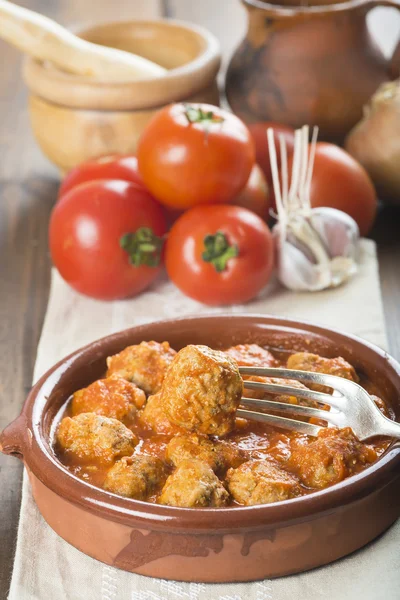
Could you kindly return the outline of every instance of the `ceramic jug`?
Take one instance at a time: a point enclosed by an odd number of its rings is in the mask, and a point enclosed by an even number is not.
[[[249,22],[247,35],[232,58],[227,72],[226,85],[226,95],[232,110],[247,122],[274,121],[298,127],[304,124],[318,125],[320,129],[320,138],[341,143],[348,132],[361,118],[363,107],[381,83],[388,80],[397,74],[397,64],[387,60],[369,33],[366,20],[368,12],[377,5],[394,6],[400,9],[400,0],[353,0],[343,3],[334,3],[321,0],[311,0],[307,6],[297,0],[280,0],[280,4],[268,3],[261,0],[242,0],[248,11]],[[400,58],[396,51],[397,63]]]

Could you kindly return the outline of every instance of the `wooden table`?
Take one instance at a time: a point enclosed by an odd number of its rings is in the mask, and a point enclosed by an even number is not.
[[[0,42],[3,80],[0,93],[0,358],[0,430],[18,414],[31,383],[36,351],[48,298],[50,275],[50,263],[47,244],[47,229],[50,212],[55,201],[58,184],[58,173],[45,159],[36,145],[29,127],[25,88],[20,76],[21,58],[17,51]],[[96,0],[26,0],[18,3],[42,12],[64,24],[75,26],[97,20],[169,16],[193,21],[207,27],[217,35],[221,41],[225,57],[229,55],[245,30],[246,22],[244,11],[237,0],[223,0],[216,9],[216,0],[203,0],[199,2],[184,0],[117,0],[111,2]],[[400,360],[400,210],[386,208],[380,212],[372,237],[378,242],[381,284],[391,353]],[[19,462],[0,455],[0,599],[6,598],[13,563],[20,497],[22,467]]]

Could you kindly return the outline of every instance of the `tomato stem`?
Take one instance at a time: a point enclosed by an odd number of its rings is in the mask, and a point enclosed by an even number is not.
[[[230,245],[224,233],[219,231],[213,235],[211,234],[207,235],[204,239],[205,250],[202,255],[204,261],[213,264],[217,272],[221,272],[226,269],[228,260],[238,256],[239,250],[237,245]]]
[[[210,124],[215,123],[222,123],[224,120],[224,118],[215,114],[213,111],[205,111],[200,107],[196,107],[186,104],[185,105],[185,115],[189,123],[189,124],[200,123],[207,128]]]
[[[133,232],[125,234],[120,238],[120,245],[122,249],[128,253],[130,262],[133,266],[138,267],[143,265],[151,267],[158,267],[160,263],[163,244],[163,239],[155,235],[151,228],[142,227]]]

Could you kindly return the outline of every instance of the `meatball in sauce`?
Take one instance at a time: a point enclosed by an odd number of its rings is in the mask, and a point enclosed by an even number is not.
[[[205,507],[219,507],[227,505],[230,496],[224,486],[207,463],[196,459],[188,459],[181,462],[177,468],[167,480],[163,488],[158,503],[172,506],[188,508]]]
[[[86,388],[80,390],[74,393],[71,406],[71,415],[75,416],[82,413],[92,413],[120,420],[128,423],[133,421],[138,410],[143,407],[146,401],[146,396],[144,392],[134,384],[117,376],[111,376],[105,379],[97,380]]]
[[[78,460],[96,463],[109,463],[121,457],[132,454],[138,439],[135,434],[118,420],[105,417],[90,412],[80,414],[71,418],[66,416],[61,422],[57,434],[57,441],[64,453]]]
[[[150,341],[127,347],[118,354],[107,358],[107,376],[113,375],[117,375],[134,383],[147,394],[156,394],[161,388],[165,375],[166,371],[176,354],[175,350],[171,348],[168,342],[159,343],[154,341]]]
[[[188,345],[177,354],[167,371],[161,390],[161,397],[168,419],[174,424],[187,430],[212,435],[225,435],[234,429],[236,413],[243,391],[243,383],[238,368],[237,363],[223,352],[213,350],[205,346]]]

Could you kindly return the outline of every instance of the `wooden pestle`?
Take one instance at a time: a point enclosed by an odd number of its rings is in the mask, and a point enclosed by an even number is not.
[[[104,82],[126,81],[163,76],[167,72],[164,68],[142,57],[128,52],[91,43],[80,38],[52,20],[40,14],[16,5],[6,0],[0,0],[0,37],[26,53],[42,61],[49,61],[64,71],[79,75],[89,77]]]

